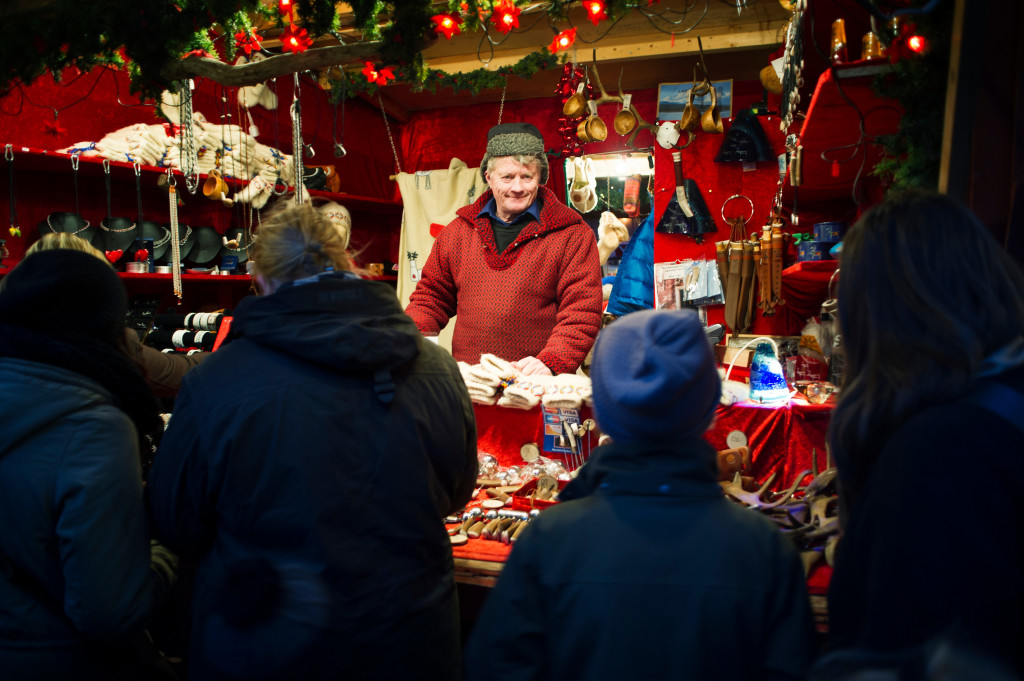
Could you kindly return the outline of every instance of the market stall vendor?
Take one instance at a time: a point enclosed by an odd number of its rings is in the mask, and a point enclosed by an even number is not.
[[[536,127],[527,123],[506,123],[491,128],[480,170],[489,188],[477,201],[458,210],[457,217],[439,233],[406,310],[424,335],[434,336],[457,314],[451,350],[455,359],[475,364],[483,353],[490,353],[509,361],[523,374],[574,373],[589,352],[599,330],[602,305],[601,272],[595,234],[578,213],[562,203],[546,185],[549,170],[542,136]]]

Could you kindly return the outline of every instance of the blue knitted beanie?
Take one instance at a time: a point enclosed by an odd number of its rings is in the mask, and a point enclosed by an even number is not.
[[[701,436],[710,425],[720,398],[721,385],[713,350],[696,312],[692,310],[645,310],[628,314],[602,330],[597,339],[590,374],[592,385],[595,418],[602,431],[618,442]]]

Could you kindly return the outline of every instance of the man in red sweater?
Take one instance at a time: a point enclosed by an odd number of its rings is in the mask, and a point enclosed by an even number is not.
[[[489,132],[486,152],[481,162],[481,173],[490,188],[477,201],[458,210],[456,218],[444,228],[436,239],[406,311],[424,335],[436,335],[457,314],[452,344],[454,358],[475,365],[483,353],[491,353],[509,361],[524,374],[574,373],[590,350],[599,330],[602,302],[600,262],[594,232],[575,211],[563,204],[545,185],[548,178],[548,163],[542,136],[536,127],[525,122],[496,125]]]

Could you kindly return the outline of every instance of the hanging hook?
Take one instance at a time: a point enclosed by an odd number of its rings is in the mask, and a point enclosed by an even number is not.
[[[5,159],[9,162],[13,161],[14,157],[13,152],[13,145],[9,143],[5,147]]]

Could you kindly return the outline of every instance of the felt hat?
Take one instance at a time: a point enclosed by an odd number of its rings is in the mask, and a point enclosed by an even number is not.
[[[122,283],[116,272],[105,262],[93,254],[71,249],[54,249],[35,252],[26,257],[0,281],[0,318],[10,324],[57,336],[72,332],[95,338],[117,348],[124,336],[124,321],[127,310],[127,297]]]
[[[222,249],[224,243],[221,236],[213,226],[199,226],[192,229],[195,242],[188,256],[189,262],[194,265],[203,267],[212,265]]]
[[[152,242],[152,247],[150,250],[150,256],[154,261],[170,248],[169,232],[152,220],[143,220],[137,233],[137,236],[125,254],[129,260],[134,260],[136,251],[144,245],[146,241]]]
[[[180,258],[183,260],[189,256],[195,244],[196,238],[193,230],[190,226],[178,223],[178,235]],[[168,240],[165,245],[166,247],[160,255],[155,255],[154,260],[162,264],[170,264],[172,260],[172,255],[170,238],[170,225],[165,222],[162,226],[167,232]]]
[[[92,243],[98,229],[76,213],[68,212],[53,212],[38,224],[38,230],[41,237],[47,234],[64,232],[74,234]]]
[[[549,168],[546,152],[542,135],[535,125],[523,122],[501,124],[494,126],[488,131],[486,151],[480,165],[480,173],[485,182],[488,162],[493,158],[519,155],[534,156],[540,165],[540,185],[547,184]]]
[[[98,232],[92,243],[101,250],[108,251],[127,251],[132,245],[135,239],[141,234],[135,220],[125,217],[112,217],[101,220]]]
[[[673,437],[694,437],[702,435],[710,425],[719,401],[721,385],[714,353],[695,310],[643,310],[623,316],[601,331],[597,339],[590,373],[595,417],[601,429],[617,442],[664,440]]]

